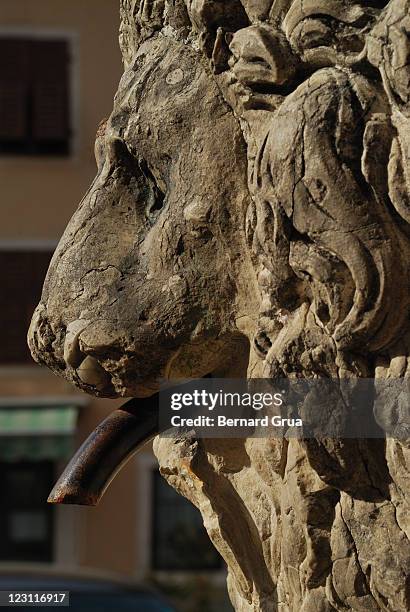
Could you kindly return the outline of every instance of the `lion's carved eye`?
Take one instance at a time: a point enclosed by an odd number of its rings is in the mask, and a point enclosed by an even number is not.
[[[165,203],[165,194],[158,185],[159,182],[145,160],[140,158],[138,161],[138,166],[145,180],[145,199],[146,203],[145,210],[145,215],[150,224],[153,225],[156,221]]]

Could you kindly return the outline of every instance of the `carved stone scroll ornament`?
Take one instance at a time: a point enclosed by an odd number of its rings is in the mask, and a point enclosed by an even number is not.
[[[160,378],[199,377],[212,372],[218,376],[281,377],[408,377],[410,373],[410,4],[408,0],[121,0],[121,42],[125,68],[110,117],[100,128],[96,146],[98,174],[67,228],[53,259],[29,336],[33,357],[87,392],[109,397],[143,397],[156,392]],[[155,449],[165,479],[199,508],[210,537],[227,562],[229,594],[237,611],[325,612],[335,610],[404,612],[410,608],[409,446],[404,440],[208,440],[156,438]]]

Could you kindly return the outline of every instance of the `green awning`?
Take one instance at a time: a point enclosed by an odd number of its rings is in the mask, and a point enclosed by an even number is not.
[[[75,430],[78,410],[75,406],[47,406],[40,407],[17,406],[9,407],[0,406],[0,461],[39,460],[60,460],[68,458],[73,450],[73,435]]]

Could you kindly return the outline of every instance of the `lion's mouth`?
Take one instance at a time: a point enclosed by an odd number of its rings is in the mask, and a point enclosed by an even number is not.
[[[108,393],[112,394],[114,390],[111,375],[94,356],[85,352],[80,343],[81,334],[91,322],[83,319],[74,321],[67,326],[63,352],[64,363],[75,372],[74,376],[77,380],[78,386],[86,390],[96,391],[102,394]]]
[[[51,325],[45,304],[40,304],[33,317],[28,336],[29,344],[33,358],[40,364],[46,366],[58,375],[63,377],[82,391],[95,396],[108,398],[129,397],[145,398],[157,393],[161,382],[165,376],[166,366],[169,360],[169,355],[164,354],[162,365],[152,368],[144,353],[147,346],[146,339],[149,335],[149,330],[140,329],[139,347],[123,348],[127,343],[122,334],[117,331],[108,337],[104,337],[100,343],[94,340],[103,337],[98,327],[99,320],[75,319],[66,326],[62,324]]]
[[[149,397],[158,392],[161,380],[163,380],[159,377],[153,379],[137,380],[137,373],[131,387],[130,383],[127,363],[127,357],[120,358],[115,355],[110,358],[108,350],[102,358],[91,352],[83,352],[80,346],[76,349],[78,356],[75,365],[66,360],[67,367],[71,370],[71,376],[72,380],[79,389],[95,396],[112,398],[119,397],[129,397],[142,398]],[[132,356],[128,359],[132,362]]]

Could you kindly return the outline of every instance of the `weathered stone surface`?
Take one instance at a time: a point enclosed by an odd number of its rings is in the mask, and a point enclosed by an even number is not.
[[[100,129],[96,146],[98,175],[70,223],[54,256],[30,333],[30,345],[35,358],[86,391],[104,396],[144,396],[156,391],[161,378],[199,377],[212,372],[221,376],[277,377],[314,376],[395,378],[410,376],[410,30],[409,1],[297,0],[121,0],[121,40],[125,69],[110,117]],[[323,612],[338,610],[401,612],[410,609],[409,444],[403,441],[329,440],[156,440],[155,449],[165,479],[199,508],[210,537],[229,565],[228,588],[237,611]]]

